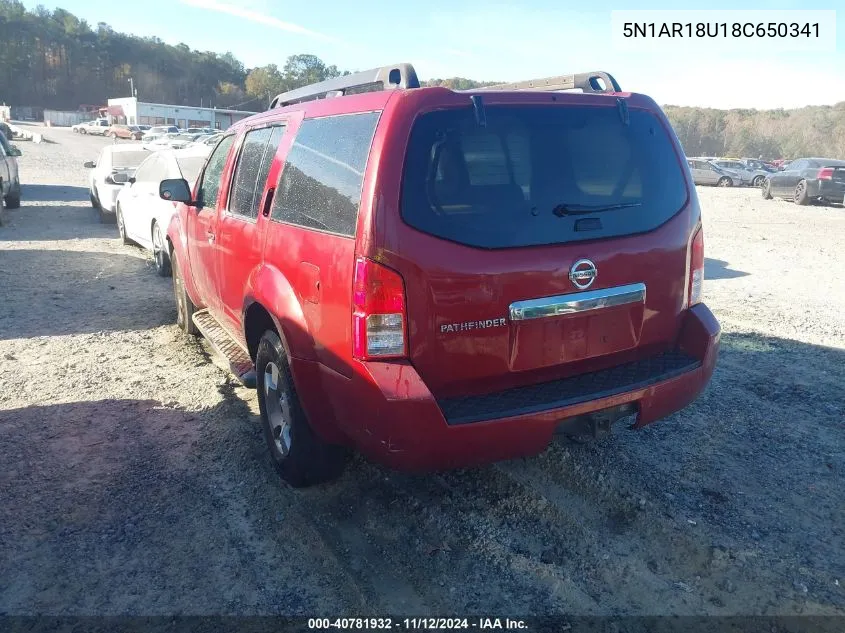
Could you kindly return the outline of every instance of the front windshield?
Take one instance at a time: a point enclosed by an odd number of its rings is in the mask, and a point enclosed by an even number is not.
[[[113,169],[134,169],[138,167],[143,160],[150,156],[149,152],[143,151],[128,151],[124,152],[113,152],[112,157]]]

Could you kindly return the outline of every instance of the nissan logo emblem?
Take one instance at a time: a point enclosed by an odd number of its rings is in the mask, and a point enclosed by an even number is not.
[[[597,277],[597,267],[590,259],[580,259],[573,264],[570,269],[569,276],[570,281],[579,289],[583,290],[591,286]]]

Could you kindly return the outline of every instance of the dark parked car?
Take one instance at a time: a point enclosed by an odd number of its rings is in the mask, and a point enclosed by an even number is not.
[[[845,196],[845,161],[825,158],[803,158],[793,160],[784,170],[769,174],[761,188],[764,199],[769,199],[775,196],[793,200],[796,204],[805,205],[813,201],[828,203],[842,203]]]

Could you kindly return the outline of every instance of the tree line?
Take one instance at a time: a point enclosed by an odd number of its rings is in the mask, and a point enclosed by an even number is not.
[[[169,45],[154,37],[141,37],[116,32],[104,22],[93,26],[64,9],[49,10],[41,6],[28,11],[19,0],[0,0],[0,103],[75,111],[81,105],[103,105],[110,97],[129,96],[132,84],[143,101],[182,105],[227,107],[261,112],[276,94],[318,81],[349,73],[310,54],[291,55],[280,68],[276,63],[248,70],[233,54],[192,50],[186,44]],[[665,110],[687,154],[775,158],[779,157],[820,156],[845,159],[845,101],[834,106],[814,106],[790,110],[721,110],[693,107],[665,106]],[[500,82],[481,82],[463,77],[425,80],[424,85],[444,86],[460,90],[492,85]]]
[[[695,107],[663,106],[687,156],[700,156],[762,157],[766,159],[808,157],[819,157],[845,159],[845,101],[831,106],[811,106],[795,109],[756,110],[748,109],[721,110]]]
[[[103,22],[93,26],[64,9],[49,10],[41,6],[28,11],[19,0],[0,0],[0,103],[75,111],[82,105],[102,105],[110,98],[131,95],[132,86],[143,101],[183,105],[225,107],[256,111],[266,109],[270,98],[279,92],[343,74],[334,66],[329,66],[313,55],[303,54],[290,56],[280,70],[275,64],[249,70],[231,53],[192,50],[186,44],[170,45],[155,37],[140,37],[117,32]]]

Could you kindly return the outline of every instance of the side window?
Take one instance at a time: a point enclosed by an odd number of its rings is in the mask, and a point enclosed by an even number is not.
[[[198,198],[204,207],[212,207],[216,206],[222,175],[226,162],[228,154],[234,140],[234,136],[230,135],[221,140],[209,158],[204,172],[202,176],[201,183],[198,192]]]
[[[284,128],[279,126],[248,131],[244,139],[233,178],[233,185],[230,192],[229,209],[231,213],[250,218],[256,218],[258,214],[257,206],[265,185],[267,176],[272,159],[278,147]]]
[[[380,113],[370,112],[303,120],[295,141],[288,154],[272,208],[272,218],[282,222],[348,236],[354,236],[361,195],[361,189],[368,156]]]

